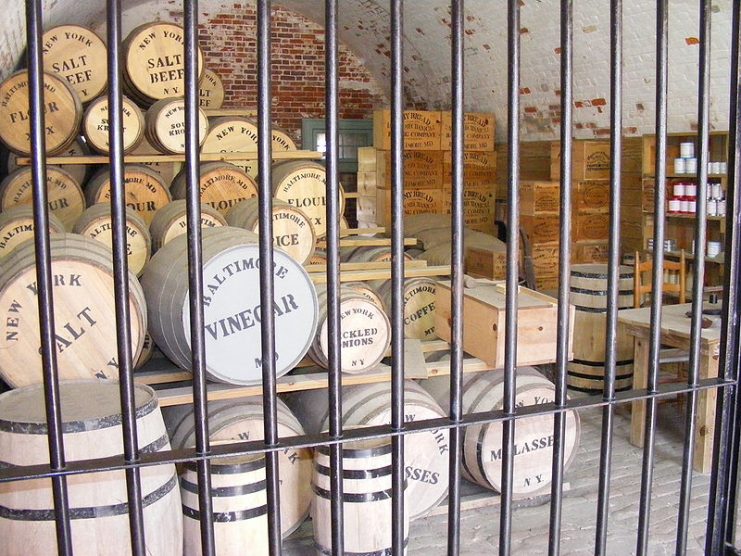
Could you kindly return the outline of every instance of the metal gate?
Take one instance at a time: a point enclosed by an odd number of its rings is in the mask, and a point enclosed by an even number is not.
[[[404,553],[404,440],[407,433],[446,428],[450,431],[450,473],[447,540],[448,554],[458,554],[464,541],[460,535],[462,438],[466,425],[498,421],[503,423],[500,553],[511,554],[514,433],[519,419],[538,414],[553,415],[554,445],[550,507],[549,554],[560,553],[566,409],[602,408],[599,496],[596,520],[595,554],[606,554],[615,407],[638,399],[648,402],[636,553],[647,554],[650,524],[657,400],[678,393],[687,395],[686,417],[676,551],[686,550],[698,394],[707,389],[718,389],[714,450],[707,521],[706,554],[739,553],[734,546],[736,499],[741,433],[738,390],[741,270],[739,266],[741,203],[736,195],[741,171],[741,136],[739,130],[739,32],[740,0],[732,1],[730,137],[726,261],[719,378],[699,380],[702,287],[704,272],[709,115],[709,48],[711,0],[700,0],[699,19],[698,186],[696,244],[696,277],[693,288],[689,382],[682,385],[658,385],[663,251],[655,252],[648,389],[615,393],[615,380],[621,196],[623,1],[610,0],[610,67],[611,177],[606,379],[604,394],[567,401],[566,390],[569,321],[568,292],[571,223],[568,215],[561,220],[556,402],[516,409],[517,295],[518,242],[510,240],[507,247],[506,360],[504,371],[504,404],[501,410],[463,415],[462,405],[463,341],[463,202],[464,0],[451,1],[452,71],[452,328],[449,418],[404,423],[404,366],[402,297],[404,220],[402,216],[403,0],[390,0],[392,121],[392,404],[392,425],[343,431],[340,368],[339,268],[338,115],[338,0],[326,0],[327,273],[329,328],[329,433],[313,436],[279,438],[277,431],[273,297],[271,204],[271,2],[257,0],[260,237],[264,423],[265,440],[213,446],[208,439],[201,239],[200,226],[187,227],[196,448],[154,453],[138,452],[129,316],[123,172],[121,45],[121,0],[107,0],[108,61],[115,293],[124,437],[124,456],[69,463],[65,461],[56,360],[46,182],[42,65],[42,0],[26,0],[35,234],[41,342],[51,465],[0,468],[0,482],[45,477],[52,479],[59,554],[72,554],[67,476],[122,468],[126,472],[132,553],[146,555],[140,473],[141,467],[170,462],[197,461],[203,554],[215,554],[210,473],[214,458],[265,452],[267,468],[268,524],[271,554],[281,554],[277,453],[287,447],[329,446],[333,554],[343,554],[342,442],[391,436],[393,459],[393,554]],[[188,222],[200,222],[199,190],[197,36],[198,0],[184,0],[186,104],[186,154]],[[520,46],[520,1],[507,0],[508,43],[508,217],[511,230],[518,229]],[[561,215],[571,213],[572,89],[573,0],[561,0]],[[656,0],[656,176],[661,184],[666,179],[668,42],[668,0]],[[656,186],[654,246],[664,244],[665,190]],[[424,3],[407,3],[407,9],[425,9]]]

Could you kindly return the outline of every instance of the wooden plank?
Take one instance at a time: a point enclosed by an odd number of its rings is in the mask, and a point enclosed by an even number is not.
[[[386,280],[391,278],[391,272],[389,268],[388,270],[373,270],[351,271],[344,273],[340,275],[340,282],[364,281],[369,280]],[[405,278],[419,277],[446,276],[450,275],[450,266],[446,265],[441,265],[437,266],[430,266],[419,268],[411,268],[405,269]],[[322,273],[314,273],[310,275],[314,283],[319,284],[326,283],[327,279],[326,274]]]
[[[235,108],[220,108],[218,109],[204,109],[205,114],[209,117],[230,116],[257,117],[258,113],[257,109]]]
[[[346,262],[340,264],[340,272],[364,270],[390,270],[392,264],[388,262]],[[410,261],[405,261],[405,269],[414,269],[425,268],[428,266],[426,260],[412,260]],[[322,264],[304,265],[305,270],[310,273],[326,273],[327,269],[326,265]]]
[[[46,163],[54,165],[81,164],[108,164],[110,161],[108,156],[98,155],[88,155],[84,156],[60,156],[46,157]],[[202,162],[215,161],[226,161],[257,160],[257,151],[229,153],[201,153],[199,158]],[[127,155],[123,158],[125,163],[166,162],[185,162],[185,154],[170,155],[160,154],[150,155]],[[315,151],[298,150],[294,151],[273,151],[273,160],[308,159],[319,160],[323,158],[323,154]],[[32,159],[20,156],[17,160],[18,165],[30,165]]]
[[[370,227],[368,228],[348,228],[340,230],[340,238],[355,235],[367,235],[386,234],[386,227]]]
[[[404,362],[403,375],[405,379],[425,379],[428,377],[427,366],[422,348],[422,341],[418,339],[408,339],[404,339]]]
[[[340,247],[391,247],[391,238],[346,238],[344,239],[340,239]],[[415,238],[404,238],[404,246],[410,247],[414,247],[418,245],[418,240]],[[326,240],[317,241],[317,247],[320,249],[326,249]]]

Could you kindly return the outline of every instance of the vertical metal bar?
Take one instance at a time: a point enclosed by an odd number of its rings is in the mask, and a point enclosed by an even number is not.
[[[614,400],[615,392],[618,292],[620,237],[620,196],[622,133],[622,0],[610,0],[611,81],[610,104],[611,138],[610,188],[610,224],[606,338],[606,350],[604,397],[606,401]],[[609,500],[613,431],[614,406],[607,403],[603,408],[600,454],[600,465],[595,554],[601,555],[606,553],[609,507]]]
[[[464,107],[464,0],[451,0],[451,52],[452,114],[451,160],[452,168],[451,203],[452,244],[451,263],[451,310],[450,409],[450,420],[459,425],[463,414],[462,401],[463,347],[463,267],[464,245],[463,195]],[[458,425],[450,429],[449,482],[448,517],[447,525],[448,541],[448,555],[453,556],[459,554],[460,546],[460,479],[463,435],[466,431]]]
[[[710,73],[710,44],[711,2],[707,0],[700,0],[700,40],[699,63],[698,114],[698,151],[697,153],[698,175],[694,260],[694,273],[692,295],[692,310],[690,336],[690,351],[688,385],[694,387],[698,384],[700,364],[700,345],[702,325],[703,286],[705,273],[705,253],[707,210],[707,163],[709,156],[709,95]],[[691,390],[688,394],[681,482],[676,549],[678,553],[686,552],[687,530],[691,500],[691,492],[696,425],[695,421],[697,412],[698,394],[696,390]]]
[[[706,553],[719,553],[724,541],[729,545],[734,544],[736,530],[739,454],[741,443],[741,428],[737,419],[741,413],[738,383],[741,354],[739,343],[739,317],[741,313],[739,290],[741,286],[741,270],[739,266],[739,248],[741,236],[738,223],[741,218],[741,206],[738,195],[738,179],[741,174],[741,126],[737,125],[741,110],[741,96],[739,92],[740,34],[741,0],[734,0],[732,7],[730,95],[728,148],[727,201],[724,290],[720,351],[719,374],[725,378],[737,381],[736,388],[720,390],[717,403],[713,461],[709,496],[706,535]]]
[[[404,298],[403,294],[404,280],[404,266],[403,153],[403,115],[404,111],[403,88],[403,0],[391,0],[391,93],[392,127],[391,131],[392,179],[392,273],[391,277],[392,303],[391,319],[392,323],[392,406],[391,425],[396,432],[404,429]],[[404,552],[405,535],[404,526],[404,435],[400,435],[392,437],[392,482],[393,490],[392,521],[393,526],[392,543],[393,554],[401,556]]]
[[[561,158],[560,181],[560,207],[561,219],[559,255],[559,292],[558,296],[557,369],[555,401],[556,408],[565,408],[567,404],[567,388],[566,379],[569,350],[570,322],[569,286],[571,251],[572,176],[573,74],[573,0],[560,0],[561,94],[561,121],[560,140]],[[549,533],[549,555],[554,556],[560,555],[561,520],[564,468],[566,423],[567,413],[558,411],[554,416],[554,436]]]
[[[127,252],[126,212],[124,179],[123,118],[122,85],[119,47],[122,43],[120,0],[107,0],[107,44],[109,144],[109,157],[110,171],[114,292],[117,333],[117,348],[121,403],[124,459],[128,464],[139,460],[136,418],[136,407],[134,393],[129,295],[129,276]],[[125,470],[129,511],[129,524],[132,554],[145,555],[145,542],[140,471],[137,466]]]
[[[517,319],[518,303],[517,295],[519,272],[519,176],[520,172],[519,145],[520,134],[519,123],[520,104],[519,100],[520,78],[520,7],[519,0],[508,0],[508,160],[509,164],[508,189],[508,237],[506,259],[506,292],[504,388],[503,412],[511,417],[515,414],[516,404]],[[502,477],[499,549],[501,555],[507,556],[511,550],[511,519],[513,483],[515,419],[510,419],[503,422],[502,449]]]
[[[338,4],[337,0],[325,0],[325,31],[326,35],[325,58],[326,162],[327,280],[327,304],[329,383],[329,435],[336,440],[342,437],[341,373],[341,355],[340,336],[341,332],[340,311],[339,242],[339,179],[338,112],[339,92],[338,69],[338,39],[337,34]],[[336,443],[330,446],[330,499],[332,526],[332,555],[344,555],[343,475],[342,470],[342,444]]]
[[[655,187],[654,196],[655,215],[654,222],[652,292],[650,324],[648,390],[649,394],[655,394],[657,390],[661,341],[661,322],[663,295],[663,279],[666,200],[667,103],[668,59],[668,0],[657,0],[656,43],[657,60],[656,73],[656,148],[654,164]],[[657,399],[652,396],[646,402],[645,426],[638,527],[637,546],[636,550],[638,555],[647,554],[650,523],[651,495],[653,476]]]
[[[64,469],[65,463],[61,410],[56,351],[52,280],[52,269],[49,234],[48,204],[46,184],[44,99],[43,94],[42,32],[43,26],[41,0],[26,0],[26,9],[30,126],[31,158],[33,193],[34,234],[38,291],[39,325],[46,414],[50,460],[50,468],[56,471]],[[54,507],[58,554],[63,555],[72,554],[69,503],[66,478],[62,475],[51,478]]]
[[[199,176],[200,172],[198,110],[199,105],[198,86],[198,37],[197,33],[198,11],[198,0],[185,0],[184,8],[185,68],[185,126],[186,152],[185,169],[187,184],[187,230],[190,322],[196,450],[199,456],[210,453],[207,404],[205,339],[204,334],[203,287],[203,268]],[[199,459],[197,466],[202,553],[208,556],[215,556],[211,488],[210,460]]]
[[[258,73],[258,129],[259,228],[261,331],[262,377],[264,428],[265,446],[276,446],[279,441],[277,427],[277,400],[275,362],[275,318],[273,306],[274,294],[273,261],[273,233],[272,210],[273,205],[271,181],[272,146],[271,119],[271,21],[270,0],[258,2],[257,25]],[[265,454],[267,487],[269,552],[272,556],[282,554],[282,539],[280,514],[279,467],[279,451],[270,451]]]

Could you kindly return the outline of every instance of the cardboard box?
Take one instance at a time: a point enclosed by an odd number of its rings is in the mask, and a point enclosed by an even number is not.
[[[572,180],[610,180],[610,142],[603,140],[574,140],[572,144]],[[551,153],[550,176],[552,180],[559,180],[561,164],[560,141],[553,141],[551,145]]]
[[[404,215],[411,215],[428,213],[443,214],[443,191],[439,189],[424,190],[418,189],[416,190],[406,190],[404,193]],[[376,194],[376,221],[379,226],[384,226],[391,223],[391,190],[386,188],[378,188]]]
[[[466,186],[482,188],[487,188],[494,191],[496,187],[497,156],[495,152],[487,152],[465,151],[463,155],[464,162],[463,179]],[[452,153],[449,151],[445,151],[443,161],[443,188],[450,189],[452,184]]]
[[[404,185],[405,189],[438,189],[442,187],[443,179],[443,153],[439,151],[416,151],[404,150],[403,157]],[[392,185],[392,155],[391,151],[376,150],[376,171],[378,179],[378,185],[390,189]]]
[[[408,150],[428,150],[439,151],[441,143],[441,113],[437,111],[404,111],[404,148]],[[391,150],[391,110],[375,110],[373,117],[374,140],[373,145],[378,150]]]
[[[463,328],[463,350],[498,369],[504,366],[505,321],[505,288],[502,282],[497,284],[485,285],[464,289],[463,312],[465,321]],[[557,321],[557,300],[535,291],[520,287],[518,291],[518,305],[517,324],[518,334],[517,365],[534,365],[555,361],[556,353]],[[435,320],[436,332],[443,340],[451,341],[451,289],[449,281],[437,282]],[[568,350],[570,358],[573,351],[573,326],[570,333]],[[574,315],[574,306],[570,305],[571,319]]]
[[[520,214],[531,216],[545,214],[558,214],[560,207],[560,186],[559,182],[549,181],[520,181]]]
[[[495,151],[495,118],[493,113],[464,112],[464,150],[473,151]],[[448,111],[441,112],[442,130],[441,146],[442,150],[452,150],[452,113]]]

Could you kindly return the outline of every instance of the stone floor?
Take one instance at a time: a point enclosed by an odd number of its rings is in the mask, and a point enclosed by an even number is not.
[[[581,441],[578,454],[565,476],[571,488],[563,497],[562,554],[592,554],[594,550],[595,520],[598,485],[601,410],[588,410],[581,413]],[[656,448],[656,461],[650,529],[649,554],[655,556],[674,553],[681,466],[684,409],[674,402],[659,405],[659,425]],[[616,417],[607,554],[624,556],[635,553],[642,450],[629,444],[629,414],[626,409],[619,409]],[[463,512],[461,522],[461,554],[471,556],[497,553],[499,529],[499,506],[492,504]],[[549,508],[547,501],[545,505],[515,508],[513,515],[512,546],[514,554],[538,555],[547,553]],[[446,515],[437,515],[414,521],[411,525],[408,556],[433,556],[446,554]],[[702,554],[708,495],[709,476],[694,474],[688,541],[688,554]],[[293,556],[312,554],[310,532],[300,532],[287,543],[285,554]]]

